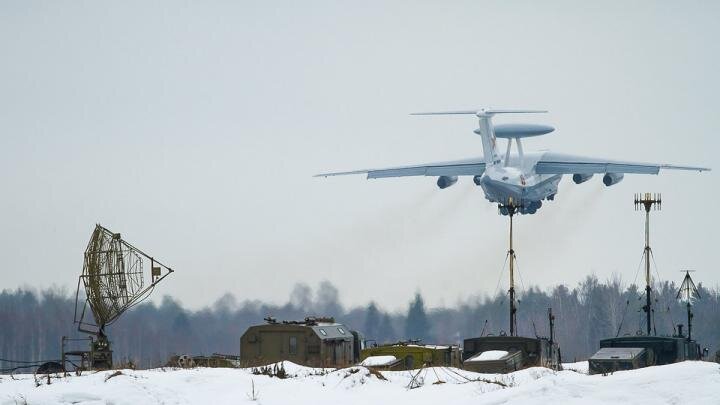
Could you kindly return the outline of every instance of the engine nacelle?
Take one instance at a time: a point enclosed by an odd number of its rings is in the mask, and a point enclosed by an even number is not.
[[[440,176],[437,181],[437,185],[440,189],[444,189],[449,187],[453,185],[457,182],[458,178],[457,176]]]
[[[475,175],[473,178],[473,182],[478,186],[480,186],[482,183],[482,175]]]
[[[607,186],[611,186],[620,182],[624,178],[624,174],[622,173],[606,173],[603,177],[603,183]]]
[[[573,175],[572,179],[575,184],[580,184],[585,182],[589,180],[593,177],[593,174],[573,174]]]

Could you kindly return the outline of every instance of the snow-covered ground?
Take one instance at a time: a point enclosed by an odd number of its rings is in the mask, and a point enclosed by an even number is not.
[[[616,373],[612,375],[586,375],[587,363],[566,364],[567,371],[556,372],[541,368],[532,368],[505,375],[480,374],[449,368],[431,368],[413,372],[384,372],[375,375],[362,366],[333,371],[307,368],[285,362],[285,369],[292,377],[285,379],[253,374],[249,369],[159,369],[139,371],[122,370],[122,374],[110,378],[112,371],[100,372],[54,379],[49,386],[46,379],[38,381],[32,375],[0,376],[0,404],[115,404],[235,404],[344,404],[519,404],[720,404],[720,364],[705,362],[689,362]],[[251,398],[254,383],[256,401]]]

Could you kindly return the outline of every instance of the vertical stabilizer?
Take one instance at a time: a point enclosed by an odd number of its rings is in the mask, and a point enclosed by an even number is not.
[[[478,114],[479,120],[479,128],[474,131],[477,134],[481,136],[483,149],[483,157],[487,167],[500,163],[500,158],[497,152],[497,143],[491,120],[492,115],[482,115]]]

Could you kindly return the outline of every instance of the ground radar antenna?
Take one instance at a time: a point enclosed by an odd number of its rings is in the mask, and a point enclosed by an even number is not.
[[[688,341],[692,340],[692,320],[694,316],[691,309],[692,303],[695,299],[700,299],[701,297],[697,289],[695,284],[690,275],[690,270],[685,270],[685,276],[682,282],[676,297],[678,299],[686,302],[687,314],[687,328],[688,332],[687,337]],[[678,334],[682,334],[680,329]]]
[[[174,271],[149,255],[122,239],[121,234],[112,232],[97,223],[84,254],[83,271],[79,278],[77,287],[74,323],[78,324],[78,330],[90,334],[90,351],[81,351],[65,352],[66,341],[73,340],[63,337],[63,367],[67,356],[76,356],[81,358],[79,368],[100,369],[112,369],[112,350],[104,329],[118,319],[123,313],[149,296],[156,285]],[[80,295],[81,283],[86,296],[79,313],[80,303],[83,299]],[[144,264],[149,262],[149,279],[144,271]],[[86,313],[88,309],[92,314],[92,320],[87,320]]]
[[[516,257],[513,242],[513,220],[515,213],[519,212],[524,206],[515,202],[511,196],[505,204],[498,204],[498,209],[500,214],[509,216],[509,248],[506,256],[509,261],[509,291],[508,289],[510,305],[510,336],[517,336],[517,321],[516,317],[517,309],[515,291],[514,273]]]
[[[646,292],[646,304],[642,310],[646,313],[647,329],[647,335],[651,336],[651,329],[653,312],[651,300],[651,281],[650,264],[652,252],[650,247],[649,214],[651,210],[660,210],[662,205],[661,194],[657,193],[640,193],[634,195],[634,200],[635,210],[645,210],[645,236],[644,259],[645,264]]]

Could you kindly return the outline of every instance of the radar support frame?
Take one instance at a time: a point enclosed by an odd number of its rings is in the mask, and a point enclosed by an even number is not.
[[[63,367],[68,356],[79,358],[80,368],[99,369],[109,369],[113,367],[111,346],[104,329],[115,322],[124,312],[148,298],[157,284],[175,271],[121,238],[121,234],[112,232],[97,223],[84,254],[83,271],[78,279],[75,304],[74,323],[78,325],[78,331],[90,334],[89,339],[89,351],[78,350],[66,351],[66,342],[79,340],[63,337],[62,347]],[[142,264],[147,260],[150,264],[150,283],[146,285]],[[93,321],[86,321],[87,308],[92,314]],[[81,284],[85,292],[84,300],[80,295]],[[80,310],[80,301],[84,301]]]
[[[649,214],[651,210],[660,210],[662,205],[661,193],[640,193],[634,195],[634,205],[636,210],[645,210],[645,236],[644,259],[645,263],[646,293],[646,305],[642,308],[646,315],[646,320],[647,336],[650,336],[652,332],[652,319],[654,312],[652,305],[651,295],[652,291],[651,282],[650,262],[652,253],[650,245],[650,226],[649,224],[650,218]]]
[[[509,291],[508,289],[510,305],[510,336],[517,336],[517,320],[516,316],[517,310],[515,291],[515,283],[514,274],[516,257],[513,242],[513,219],[515,214],[520,211],[523,207],[522,203],[518,204],[510,197],[507,202],[503,204],[498,204],[498,209],[502,214],[506,214],[509,218],[509,248],[506,256],[509,258]]]

